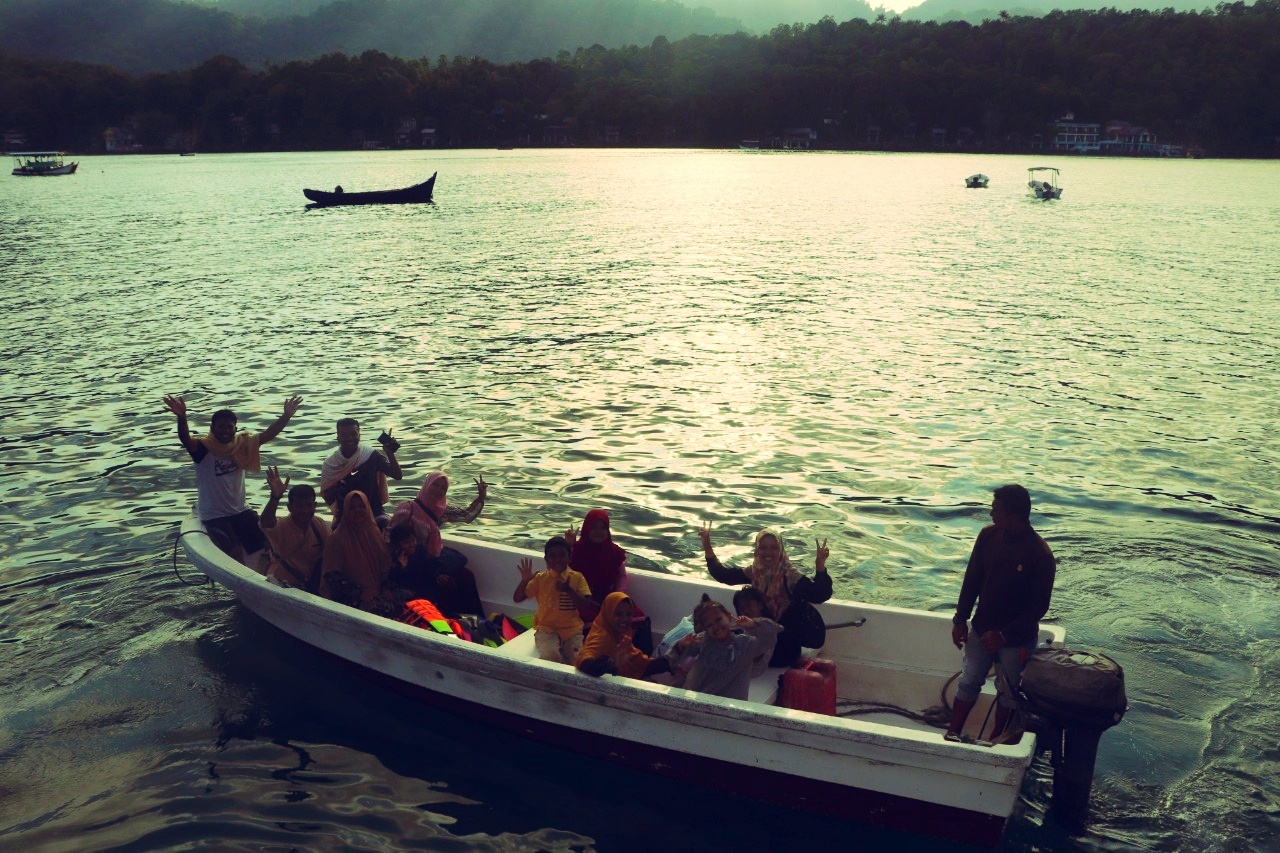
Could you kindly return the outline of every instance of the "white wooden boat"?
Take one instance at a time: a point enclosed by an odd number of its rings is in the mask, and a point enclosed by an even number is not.
[[[965,178],[965,184],[966,188],[987,188],[989,183],[989,177],[981,173],[976,173]]]
[[[53,176],[74,174],[79,164],[75,162],[65,163],[63,152],[51,151],[44,152],[12,152],[15,162],[15,167],[12,172],[12,176]]]
[[[495,649],[364,613],[294,589],[282,589],[216,549],[193,514],[182,523],[181,541],[191,561],[210,578],[233,592],[243,605],[279,629],[324,652],[363,667],[408,692],[469,716],[554,744],[768,802],[988,846],[998,844],[1036,747],[1032,733],[1013,744],[993,746],[945,742],[941,730],[894,713],[833,716],[773,706],[780,670],[767,670],[752,682],[749,701],[726,699],[664,685],[610,676],[590,678],[566,666],[537,659],[531,631]],[[917,712],[935,704],[962,662],[950,641],[950,614],[833,600],[820,606],[828,625],[865,620],[859,627],[831,628],[820,656],[836,663],[840,701],[887,703]],[[629,592],[651,617],[658,636],[689,612],[704,592],[729,605],[734,589],[713,581],[631,569]],[[445,540],[467,555],[487,610],[513,615],[529,611],[510,599],[518,579],[517,561],[526,555],[542,566],[540,553],[450,535]],[[965,732],[978,737],[992,698],[990,683]],[[1062,631],[1042,629],[1041,644],[1061,643]]]
[[[1028,171],[1028,191],[1031,196],[1038,199],[1048,200],[1061,198],[1063,190],[1059,183],[1059,169],[1052,167],[1030,167]]]

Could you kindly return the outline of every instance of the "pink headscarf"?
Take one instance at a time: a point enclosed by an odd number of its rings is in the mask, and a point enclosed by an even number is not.
[[[436,481],[443,479],[447,486],[448,480],[444,472],[436,471],[428,475],[414,500],[404,502],[398,505],[391,521],[392,526],[408,523],[412,524],[417,538],[425,547],[429,555],[436,557],[440,556],[443,546],[439,524],[443,519],[447,503],[447,496],[433,501],[429,496]]]

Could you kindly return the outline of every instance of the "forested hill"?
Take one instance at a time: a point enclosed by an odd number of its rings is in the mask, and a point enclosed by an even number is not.
[[[106,65],[133,73],[194,67],[214,55],[228,55],[254,68],[333,53],[358,54],[369,49],[408,59],[477,55],[494,62],[528,61],[599,44],[607,48],[650,44],[657,35],[672,41],[691,34],[714,35],[744,30],[762,35],[778,24],[815,23],[822,18],[875,20],[880,10],[863,0],[501,0],[126,0],[0,0],[0,51],[22,58],[67,60]],[[1007,15],[1043,15],[1053,8],[1189,8],[1193,0],[926,0],[902,15],[904,20],[964,20],[974,23]]]
[[[1056,133],[1054,121],[1069,113],[1084,122],[1124,121],[1167,143],[1203,148],[1212,156],[1276,157],[1280,147],[1280,0],[1258,0],[1254,5],[1224,4],[1213,13],[1075,12],[995,20],[983,24],[853,20],[776,28],[766,35],[693,36],[610,50],[597,46],[527,63],[498,64],[476,57],[406,60],[371,51],[253,69],[230,57],[215,57],[189,70],[133,76],[106,67],[0,56],[0,127],[13,147],[99,151],[238,151],[402,147],[480,147],[516,145],[724,146],[746,139],[799,141],[803,148],[1041,152]]]
[[[405,58],[479,56],[496,62],[527,61],[598,44],[605,47],[650,43],[659,35],[675,40],[691,34],[733,33],[741,23],[668,0],[342,0],[321,5],[304,16],[280,17],[245,16],[220,9],[218,4],[199,5],[165,0],[0,0],[0,51],[22,58],[70,60],[105,65],[135,73],[192,67],[215,55],[231,56],[251,66],[314,58],[330,53],[358,54],[370,49]],[[304,11],[314,3],[294,4]]]
[[[1110,7],[1122,11],[1139,10],[1155,11],[1172,8],[1177,11],[1197,11],[1214,6],[1205,0],[914,0],[918,3],[901,13],[902,20],[949,22],[964,21],[975,24],[1005,16],[1014,17],[1022,16],[1041,17],[1055,10],[1096,10]],[[741,21],[748,30],[762,35],[779,24],[814,23],[826,16],[838,22],[855,18],[871,21],[883,14],[887,18],[896,14],[880,6],[881,0],[682,0],[689,6],[704,6],[719,15]]]
[[[1217,3],[1203,0],[1005,0],[924,0],[919,5],[909,8],[901,14],[903,20],[948,22],[953,21],[964,21],[975,24],[1005,16],[1013,17],[1022,16],[1042,17],[1058,10],[1074,10],[1095,11],[1105,9],[1124,11],[1142,10],[1155,11],[1170,9],[1177,11],[1211,11]]]

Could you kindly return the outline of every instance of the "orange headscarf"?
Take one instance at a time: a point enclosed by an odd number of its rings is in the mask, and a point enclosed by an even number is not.
[[[595,657],[608,657],[613,660],[619,675],[631,678],[641,678],[651,658],[631,644],[632,630],[619,631],[614,623],[614,612],[623,601],[632,601],[627,594],[619,591],[610,593],[605,599],[585,641],[578,659],[579,663]]]
[[[381,592],[390,572],[390,553],[375,520],[367,497],[361,491],[352,491],[346,497],[343,504],[342,522],[329,537],[324,550],[322,565],[322,573],[338,572],[361,587],[361,604],[368,607]],[[357,509],[360,504],[364,510]]]

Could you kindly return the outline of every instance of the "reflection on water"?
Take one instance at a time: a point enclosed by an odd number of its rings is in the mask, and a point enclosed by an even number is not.
[[[197,425],[223,405],[262,430],[294,392],[304,408],[266,454],[296,481],[314,480],[342,415],[396,430],[407,472],[392,498],[408,498],[429,469],[446,468],[464,502],[476,474],[494,484],[473,534],[531,546],[602,505],[636,566],[701,573],[696,525],[712,520],[725,558],[743,555],[756,528],[783,526],[792,556],[807,565],[815,536],[829,538],[838,596],[947,610],[994,484],[1024,481],[1061,567],[1052,614],[1077,644],[1111,652],[1129,673],[1130,716],[1103,739],[1091,835],[1071,842],[1042,822],[1049,770],[1036,767],[1005,845],[1011,850],[1209,847],[1276,835],[1275,743],[1277,521],[1273,373],[1280,229],[1267,163],[1064,160],[1060,203],[1027,200],[1021,158],[905,155],[762,155],[734,152],[382,152],[87,159],[72,179],[0,184],[1,487],[7,512],[0,524],[0,671],[9,690],[0,737],[0,838],[45,844],[180,846],[200,834],[254,843],[376,847],[458,841],[463,849],[624,849],[626,840],[670,827],[672,844],[714,848],[726,830],[741,849],[787,849],[771,814],[683,787],[680,800],[737,812],[736,830],[662,812],[663,797],[631,797],[669,784],[503,737],[370,688],[241,613],[220,591],[186,587],[171,569],[172,534],[194,484],[159,397],[185,393]],[[341,184],[350,191],[408,185],[439,169],[435,204],[305,210],[301,187]],[[991,190],[964,191],[961,179],[977,170],[992,176]],[[549,783],[541,767],[563,762],[572,772]]]

